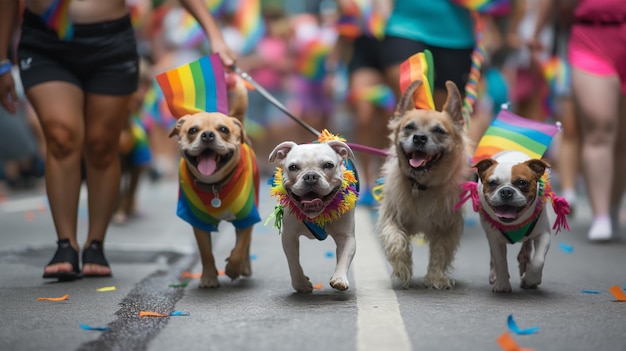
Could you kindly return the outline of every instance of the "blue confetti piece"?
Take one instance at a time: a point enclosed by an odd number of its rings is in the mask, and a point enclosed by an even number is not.
[[[330,251],[328,251],[325,253],[325,257],[328,258],[333,258],[335,256],[334,252]]]
[[[573,246],[563,243],[559,243],[559,248],[564,252],[568,253],[572,253],[574,250]]]
[[[518,335],[527,335],[536,333],[540,328],[538,327],[533,327],[525,329],[519,329],[519,328],[513,318],[512,314],[510,314],[507,321],[508,327],[511,331],[512,332]]]
[[[601,294],[601,291],[597,290],[583,289],[585,290],[581,290],[581,293],[586,294]]]
[[[101,327],[97,327],[84,324],[80,324],[80,328],[84,330],[99,331],[108,331],[111,329],[107,326]]]
[[[189,312],[183,311],[174,311],[169,314],[171,316],[189,316],[190,314]]]
[[[256,254],[252,254],[249,256],[251,261],[253,261],[257,259],[257,255]]]

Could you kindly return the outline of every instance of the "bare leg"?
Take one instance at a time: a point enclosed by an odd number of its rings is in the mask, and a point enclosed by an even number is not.
[[[83,248],[88,247],[93,240],[104,242],[106,231],[117,202],[119,193],[121,172],[119,158],[119,140],[121,131],[126,121],[126,111],[129,101],[130,95],[122,96],[110,96],[94,94],[88,94],[86,98],[86,111],[84,157],[86,165],[86,179],[88,195],[89,226],[87,240]],[[103,275],[110,274],[110,267],[93,264],[85,264],[82,271],[86,275]]]
[[[626,190],[626,157],[623,156],[626,154],[626,95],[622,94],[620,98],[620,112],[618,126],[618,133],[615,147],[614,160],[614,172],[611,203],[611,207],[613,224],[613,235],[616,236],[619,232],[619,214],[622,202],[622,198],[625,190]]]
[[[618,123],[619,81],[616,76],[598,77],[573,67],[572,72],[572,88],[581,123],[582,138],[582,163],[586,186],[591,203],[594,219],[589,232],[589,239],[594,240],[605,240],[610,239],[612,235],[609,215],[614,171],[614,148],[616,143]]]
[[[561,109],[560,118],[563,128],[561,136],[561,143],[559,147],[559,154],[557,168],[560,178],[562,195],[572,205],[576,198],[576,179],[579,173],[580,161],[580,146],[581,142],[580,131],[574,110],[573,102],[571,98],[562,98],[559,102]]]
[[[69,239],[71,246],[78,251],[78,245],[76,237],[78,204],[81,182],[81,171],[80,166],[84,136],[83,94],[78,87],[64,82],[49,82],[35,85],[26,92],[38,116],[45,139],[47,152],[46,156],[45,179],[47,195],[58,240]],[[69,272],[73,269],[70,263],[60,263],[45,267],[45,273],[52,274],[62,272]]]

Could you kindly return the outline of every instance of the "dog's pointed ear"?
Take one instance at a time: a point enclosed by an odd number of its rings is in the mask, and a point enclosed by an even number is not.
[[[179,135],[181,129],[186,120],[186,117],[190,115],[186,115],[184,116],[179,118],[171,131],[169,135],[169,139],[170,138],[176,135]]]
[[[341,141],[337,140],[331,140],[326,142],[327,146],[328,145],[338,154],[345,160],[346,159],[350,159],[354,160],[355,158],[354,154],[350,147],[345,143]]]
[[[489,158],[480,161],[471,166],[473,167],[471,168],[476,168],[479,176],[482,180],[482,177],[485,171],[486,171],[490,168],[498,163],[498,162],[493,159]]]
[[[443,107],[443,111],[447,112],[451,118],[456,124],[464,127],[465,123],[463,116],[462,109],[462,100],[461,95],[455,83],[451,81],[446,81],[447,97]]]
[[[410,84],[404,92],[397,105],[396,109],[394,113],[394,118],[399,117],[405,114],[409,110],[415,108],[414,93],[423,83],[421,80],[415,80]]]
[[[540,179],[543,175],[545,173],[546,169],[551,167],[551,165],[545,161],[544,161],[540,159],[532,159],[525,162],[523,163],[527,164],[530,169],[534,172],[537,177],[537,179]]]
[[[298,145],[294,142],[290,141],[285,141],[275,147],[273,151],[270,153],[269,158],[269,162],[280,162],[285,159],[287,155],[291,150],[293,148]]]

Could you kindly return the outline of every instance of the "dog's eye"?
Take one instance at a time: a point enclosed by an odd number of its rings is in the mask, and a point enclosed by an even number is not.
[[[487,181],[487,185],[490,187],[497,187],[499,184],[497,180],[492,180],[494,179]]]
[[[519,179],[515,181],[515,185],[519,188],[523,188],[528,186],[529,185],[528,181],[527,181],[523,179]]]
[[[288,170],[294,172],[300,169],[299,168],[297,165],[292,163],[288,166]]]
[[[188,134],[191,135],[195,134],[200,130],[196,127],[191,127],[190,129],[189,127]]]
[[[411,132],[417,129],[416,128],[416,127],[414,123],[408,123],[410,124],[405,125],[403,129],[405,129],[403,130],[407,132]]]
[[[224,126],[222,126],[219,128],[219,132],[223,133],[224,134],[229,134],[230,132],[228,128]]]
[[[334,163],[331,162],[327,162],[323,164],[323,168],[326,169],[331,169],[335,167]]]
[[[444,129],[439,126],[435,126],[432,130],[433,133],[443,135],[447,134],[447,133]]]

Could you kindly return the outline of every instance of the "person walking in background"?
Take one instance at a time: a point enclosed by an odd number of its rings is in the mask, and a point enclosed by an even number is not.
[[[138,60],[137,47],[127,6],[124,0],[85,0],[81,1],[59,0],[29,0],[24,10],[18,52],[22,80],[26,94],[37,114],[45,136],[47,153],[45,174],[47,194],[58,240],[58,249],[50,262],[44,269],[44,277],[71,280],[86,276],[111,276],[111,270],[104,254],[104,238],[118,198],[120,183],[119,141],[121,131],[127,118],[126,108],[138,85]],[[210,41],[213,52],[217,52],[226,66],[233,65],[235,57],[224,42],[220,31],[202,0],[180,0],[202,25]],[[5,64],[11,36],[21,17],[18,1],[1,1],[0,9],[0,63]],[[81,159],[85,160],[89,223],[86,243],[82,247],[82,272],[79,265],[77,234],[77,217],[81,178]],[[3,74],[0,78],[0,100],[5,108],[13,113],[15,109],[15,88],[11,75]],[[56,19],[72,19],[67,21],[56,21]]]
[[[587,191],[592,206],[593,218],[587,237],[591,241],[606,241],[618,238],[619,228],[619,212],[626,183],[626,96],[626,3],[622,0],[580,0],[576,2],[567,2],[563,4],[576,4],[572,7],[574,18],[570,36],[568,54],[569,61],[572,67],[571,79],[574,102],[581,129],[582,139],[581,163]],[[539,50],[543,48],[535,41],[530,45]]]

